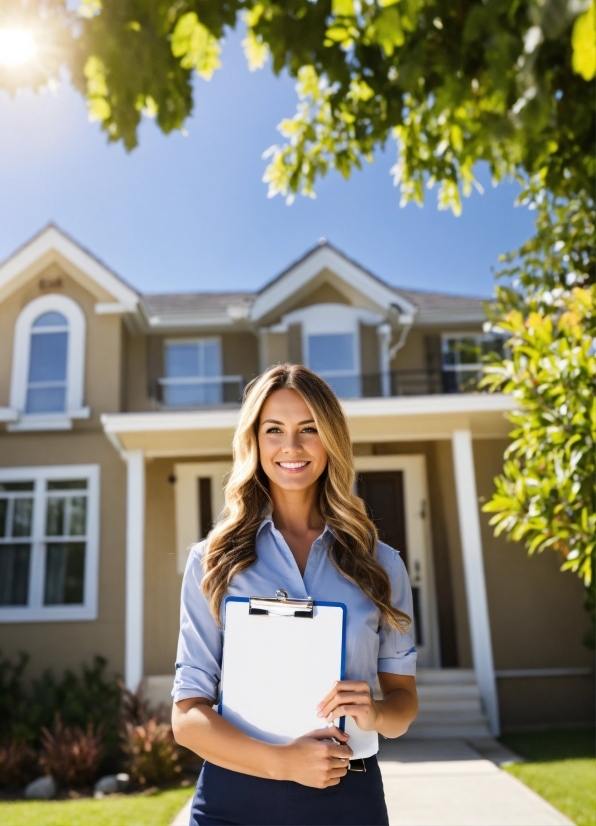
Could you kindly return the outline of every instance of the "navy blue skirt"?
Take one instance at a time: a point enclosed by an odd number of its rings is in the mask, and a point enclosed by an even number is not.
[[[338,785],[323,789],[312,788],[290,781],[279,781],[255,777],[221,768],[206,762],[199,776],[193,801],[189,826],[389,826],[381,774],[376,757],[366,758],[366,772],[348,771]]]

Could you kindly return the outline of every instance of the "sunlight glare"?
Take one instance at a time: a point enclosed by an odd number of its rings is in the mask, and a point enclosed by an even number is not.
[[[36,46],[34,38],[31,32],[25,29],[15,28],[0,28],[0,64],[8,66],[18,66],[32,59],[36,51]]]

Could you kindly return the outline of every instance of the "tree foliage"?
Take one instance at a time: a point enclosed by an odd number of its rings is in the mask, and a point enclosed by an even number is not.
[[[509,355],[487,365],[484,383],[488,388],[512,394],[519,407],[509,417],[514,426],[511,445],[507,448],[503,473],[495,480],[496,491],[483,510],[495,514],[491,519],[497,534],[505,533],[510,539],[524,541],[530,553],[552,548],[564,556],[563,570],[574,570],[589,588],[593,584],[596,533],[596,304],[593,200],[585,193],[573,199],[559,199],[546,192],[538,179],[521,197],[537,209],[536,234],[518,251],[502,258],[507,265],[498,275],[505,283],[498,286],[489,324],[509,334]]]
[[[334,167],[346,176],[392,137],[398,142],[398,158],[394,172],[404,200],[423,201],[424,186],[438,185],[439,206],[460,212],[460,190],[467,194],[474,184],[474,166],[481,160],[489,164],[495,181],[520,171],[532,176],[545,169],[545,185],[553,192],[574,194],[590,186],[594,175],[594,111],[591,85],[585,81],[594,76],[594,12],[589,0],[295,0],[82,0],[78,13],[67,11],[66,0],[5,0],[2,17],[36,27],[41,57],[25,75],[0,71],[0,87],[39,86],[57,75],[61,63],[67,63],[76,86],[86,95],[91,117],[101,123],[111,141],[122,140],[129,149],[135,147],[142,114],[153,116],[164,132],[182,127],[193,106],[192,72],[208,79],[220,64],[220,42],[241,18],[247,30],[244,46],[250,68],[259,68],[270,58],[273,70],[296,76],[300,100],[297,113],[279,126],[286,143],[271,148],[267,177],[271,194],[313,194],[315,181]]]

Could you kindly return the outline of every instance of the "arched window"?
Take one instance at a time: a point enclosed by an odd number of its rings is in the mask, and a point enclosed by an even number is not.
[[[68,343],[68,320],[62,313],[50,311],[40,315],[32,325],[27,390],[25,412],[31,414],[65,412],[66,406]]]
[[[38,298],[26,305],[17,319],[15,330],[11,392],[11,406],[18,416],[18,421],[9,429],[50,428],[71,427],[70,419],[89,417],[89,410],[83,406],[85,347],[85,316],[79,305],[67,296],[50,294]]]

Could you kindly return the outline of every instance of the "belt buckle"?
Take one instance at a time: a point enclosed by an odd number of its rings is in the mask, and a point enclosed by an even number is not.
[[[363,758],[359,758],[350,761],[348,767],[348,771],[361,772],[366,772],[366,767],[365,762]]]

